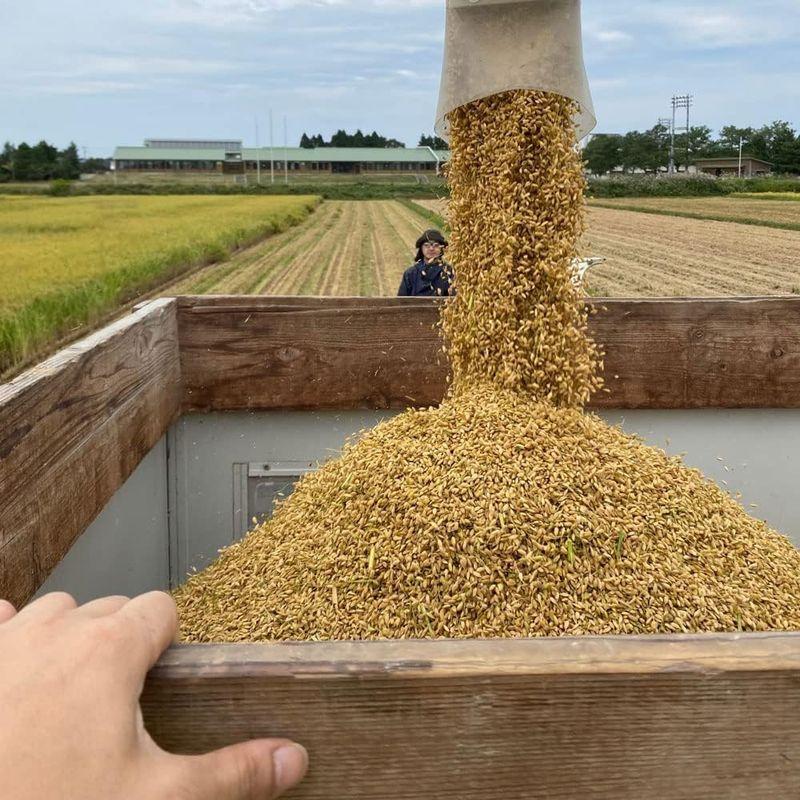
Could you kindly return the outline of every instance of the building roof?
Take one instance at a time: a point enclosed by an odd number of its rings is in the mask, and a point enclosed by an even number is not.
[[[144,140],[145,146],[155,148],[190,148],[194,149],[199,148],[203,149],[216,148],[222,148],[233,151],[242,150],[242,141],[230,139],[185,139],[163,138],[150,138]]]
[[[242,159],[252,162],[258,158],[262,161],[289,159],[289,161],[327,163],[340,162],[377,163],[435,163],[437,155],[441,162],[449,159],[449,151],[435,151],[436,157],[428,147],[406,148],[346,148],[324,147],[319,148],[279,147],[263,147],[259,148],[242,148]],[[116,147],[113,158],[117,160],[156,161],[160,160],[201,161],[225,161],[226,150],[222,149],[135,147]]]
[[[128,147],[123,146],[115,148],[113,158],[117,160],[136,160],[143,161],[174,160],[225,161],[226,149],[216,148],[163,148],[139,146]]]
[[[694,164],[706,166],[738,166],[739,160],[739,156],[712,157],[695,159]],[[773,162],[747,155],[742,155],[742,162],[757,162],[769,166],[774,166]]]

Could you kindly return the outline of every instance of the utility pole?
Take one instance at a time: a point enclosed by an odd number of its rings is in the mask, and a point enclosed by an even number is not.
[[[288,145],[287,122],[287,117],[284,115],[283,121],[284,125],[284,165],[285,179],[285,183],[287,186],[289,182],[288,171]]]
[[[261,186],[260,150],[259,129],[258,120],[257,116],[254,117],[255,123],[256,151],[257,182],[257,185]]]
[[[269,115],[270,139],[270,168],[271,184],[274,184],[275,180],[274,169],[274,152],[273,119],[273,112],[270,108]]]
[[[738,177],[740,178],[742,177],[743,157],[743,148],[744,138],[740,136],[739,149]]]
[[[672,122],[671,118],[666,118],[662,117],[658,119],[657,126],[663,128],[667,131],[667,135],[670,136],[672,135]],[[660,172],[660,166],[659,169]]]
[[[690,109],[693,104],[693,95],[677,95],[672,97],[672,113],[671,136],[669,167],[669,173],[673,175],[676,171],[675,154],[675,140],[677,131],[682,130],[686,132],[687,136],[687,163],[688,161],[688,142],[690,127]],[[686,124],[685,128],[680,129],[676,128],[677,122],[676,118],[678,109],[686,108]]]

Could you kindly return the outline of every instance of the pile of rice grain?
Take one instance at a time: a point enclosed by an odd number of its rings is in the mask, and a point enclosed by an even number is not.
[[[500,637],[587,634],[799,629],[800,625],[800,554],[787,539],[752,518],[726,493],[697,472],[580,409],[599,382],[600,353],[586,334],[586,310],[570,283],[570,264],[582,225],[583,179],[574,139],[571,102],[550,94],[516,91],[479,101],[456,111],[451,118],[453,156],[450,167],[452,239],[458,294],[446,307],[443,324],[454,375],[450,394],[439,408],[404,413],[376,427],[317,472],[305,477],[272,517],[176,592],[183,639],[199,642],[373,638]]]
[[[178,593],[183,637],[189,641],[528,636],[571,634],[792,629],[800,626],[800,553],[784,538],[753,519],[723,491],[696,472],[591,415],[536,402],[505,390],[479,386],[430,410],[406,412],[377,426],[338,458],[304,479],[271,520],[225,551],[216,563],[191,579]]]

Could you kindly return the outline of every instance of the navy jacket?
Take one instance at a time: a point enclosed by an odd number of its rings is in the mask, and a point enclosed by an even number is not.
[[[447,296],[451,293],[450,282],[450,268],[448,264],[435,263],[427,264],[423,261],[419,261],[405,271],[397,296]]]

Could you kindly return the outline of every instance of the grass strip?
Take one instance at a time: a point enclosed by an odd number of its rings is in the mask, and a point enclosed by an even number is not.
[[[731,198],[740,199],[767,201],[800,202],[800,192],[798,193],[743,193],[730,196]]]
[[[411,200],[401,199],[398,202],[417,215],[421,217],[430,223],[435,227],[444,233],[449,231],[449,226],[445,218],[436,212]]]
[[[594,200],[589,201],[590,207],[597,207],[615,210],[621,210],[654,215],[667,216],[692,219],[704,221],[714,221],[794,231],[800,231],[800,223],[772,221],[731,215],[689,211],[680,211],[672,209],[661,209],[633,204],[624,204],[610,203]]]

